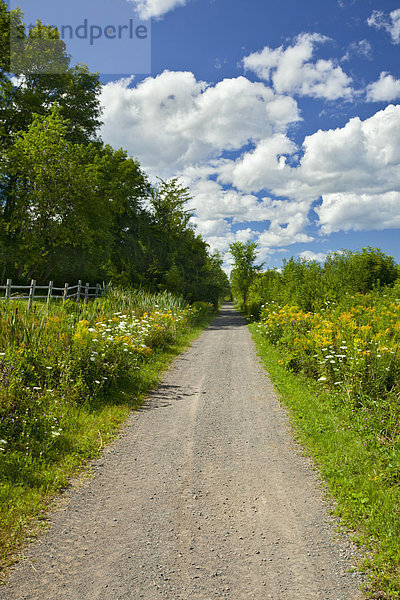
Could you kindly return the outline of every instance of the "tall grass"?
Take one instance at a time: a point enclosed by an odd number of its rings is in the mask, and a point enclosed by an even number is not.
[[[44,304],[37,304],[29,311],[25,303],[17,300],[0,306],[0,567],[6,565],[15,546],[25,537],[27,525],[40,516],[51,493],[64,486],[69,475],[90,457],[95,456],[124,420],[129,412],[140,402],[141,396],[156,381],[158,372],[179,349],[181,341],[192,332],[201,318],[210,319],[211,305],[201,304],[196,308],[183,306],[182,300],[167,293],[152,295],[140,290],[120,290],[113,288],[106,299],[98,299],[86,305],[68,301],[62,305],[53,305],[48,312]]]
[[[400,599],[400,301],[397,287],[364,294],[344,295],[340,302],[327,302],[322,310],[310,312],[291,304],[279,306],[275,301],[261,306],[260,322],[252,325],[259,346],[279,386],[283,388],[286,401],[293,410],[297,424],[305,441],[322,464],[322,473],[339,503],[339,509],[349,525],[357,531],[370,553],[369,566],[372,579],[372,593],[382,594],[374,597]]]

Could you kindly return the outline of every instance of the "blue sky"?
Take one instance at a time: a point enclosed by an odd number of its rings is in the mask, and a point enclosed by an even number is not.
[[[251,240],[259,243],[260,257],[269,266],[278,266],[290,256],[322,259],[329,251],[375,246],[400,259],[400,1],[382,0],[208,0],[106,0],[114,23],[124,23],[131,16],[149,26],[149,36],[144,44],[119,46],[111,40],[100,39],[95,50],[104,87],[101,98],[104,110],[103,141],[124,149],[137,158],[151,177],[179,177],[192,191],[195,224],[211,246],[225,252],[233,240]],[[92,12],[79,1],[75,9],[94,23],[104,22],[93,2],[86,1]],[[36,10],[42,0],[26,3]],[[115,72],[110,74],[110,55]]]

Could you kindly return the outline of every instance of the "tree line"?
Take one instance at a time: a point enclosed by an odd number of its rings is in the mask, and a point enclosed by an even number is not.
[[[347,297],[358,293],[365,294],[371,291],[396,286],[400,289],[400,267],[395,263],[394,258],[375,248],[369,246],[357,251],[343,250],[330,253],[323,264],[299,258],[291,258],[283,263],[282,269],[270,269],[262,270],[263,264],[256,265],[257,247],[256,242],[235,242],[229,246],[233,259],[233,268],[231,274],[231,285],[233,295],[239,307],[254,318],[258,318],[262,304],[274,301],[281,305],[293,304],[306,311],[317,311],[332,302],[341,302]]]
[[[202,300],[216,303],[229,291],[229,282],[222,268],[222,256],[217,252],[213,253],[191,223],[192,213],[185,208],[191,193],[175,179],[152,184],[137,160],[129,157],[124,149],[114,149],[99,138],[98,131],[101,121],[100,93],[101,85],[98,74],[91,73],[85,65],[71,66],[66,47],[55,28],[38,22],[27,33],[22,23],[23,15],[19,10],[11,10],[0,0],[0,280],[7,278],[22,282],[34,277],[39,282],[53,280],[61,284],[78,278],[92,281],[105,280],[126,286],[141,286],[151,291],[167,289],[191,301]],[[10,50],[10,31],[18,31],[18,38],[24,45],[21,52]],[[51,39],[50,52],[44,51],[43,42]]]

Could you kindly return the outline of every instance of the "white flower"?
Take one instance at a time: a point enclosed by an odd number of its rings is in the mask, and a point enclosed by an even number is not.
[[[323,376],[321,377],[316,381],[325,381],[327,378]]]

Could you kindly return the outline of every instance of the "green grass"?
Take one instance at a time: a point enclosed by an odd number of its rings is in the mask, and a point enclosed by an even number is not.
[[[394,600],[400,599],[400,482],[397,469],[398,448],[380,449],[368,442],[357,420],[362,416],[354,416],[338,394],[322,391],[318,383],[302,375],[291,373],[280,363],[281,352],[257,332],[257,323],[249,324],[259,354],[279,393],[283,404],[287,406],[299,440],[316,462],[329,491],[335,499],[336,511],[347,528],[354,533],[355,538],[362,547],[366,558],[360,566],[367,574],[367,594],[371,597]],[[390,476],[390,459],[393,463],[393,477]]]
[[[180,331],[172,344],[154,349],[150,357],[140,365],[140,369],[131,372],[125,379],[120,380],[95,402],[79,404],[72,402],[62,420],[63,434],[57,441],[56,451],[44,453],[44,457],[26,456],[21,452],[5,452],[0,458],[0,515],[1,519],[0,536],[0,577],[5,575],[7,567],[14,562],[18,552],[30,539],[38,534],[46,522],[46,513],[55,496],[68,486],[69,479],[87,471],[87,463],[100,454],[104,446],[117,435],[121,427],[133,410],[142,404],[146,394],[159,383],[163,373],[177,355],[183,352],[215,317],[215,313],[203,311],[192,325]]]

